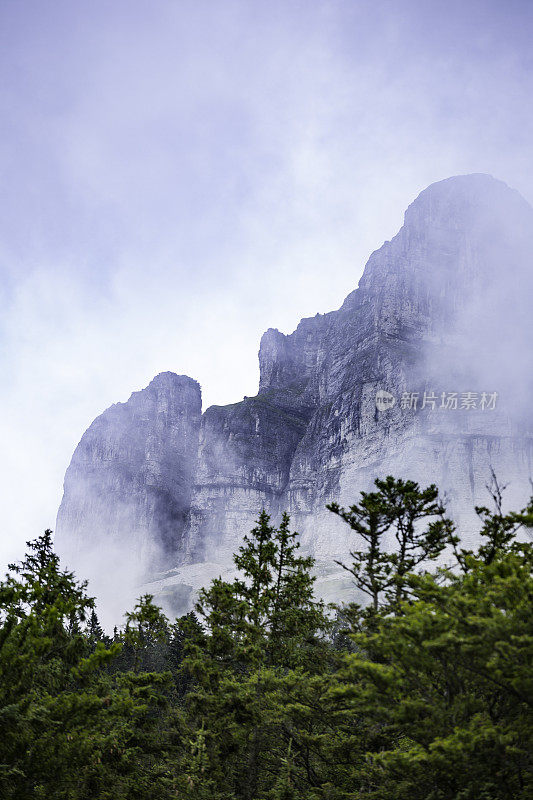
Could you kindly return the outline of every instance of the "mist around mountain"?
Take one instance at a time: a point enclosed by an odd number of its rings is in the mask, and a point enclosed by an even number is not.
[[[492,472],[506,485],[505,502],[512,508],[526,503],[533,471],[532,384],[533,210],[517,192],[487,174],[456,176],[429,186],[407,209],[402,230],[370,256],[359,285],[336,311],[302,320],[291,335],[270,328],[262,338],[259,352],[260,378],[258,394],[227,406],[212,406],[201,413],[201,389],[194,379],[168,372],[157,375],[147,388],[105,411],[85,432],[68,468],[56,529],[56,545],[69,564],[90,578],[91,586],[113,618],[119,616],[143,584],[172,614],[191,609],[197,590],[214,576],[233,574],[232,556],[263,507],[276,521],[288,510],[306,551],[316,559],[317,591],[327,600],[353,599],[353,587],[335,562],[344,558],[352,545],[348,533],[324,508],[333,500],[348,506],[361,490],[369,490],[375,478],[389,474],[436,484],[446,498],[448,512],[460,526],[466,543],[475,541],[477,520],[472,508],[485,504]]]

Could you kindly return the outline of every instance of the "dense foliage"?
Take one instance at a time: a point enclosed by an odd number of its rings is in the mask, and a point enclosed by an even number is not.
[[[0,790],[1,798],[99,799],[290,800],[524,800],[533,796],[532,549],[526,531],[533,526],[533,504],[518,514],[504,514],[496,485],[494,510],[479,507],[481,542],[477,551],[460,549],[460,538],[446,516],[436,488],[388,477],[350,508],[329,507],[354,529],[354,546],[349,565],[359,602],[331,611],[313,597],[312,559],[302,557],[287,514],[276,528],[264,510],[234,559],[239,576],[232,581],[215,580],[200,593],[196,610],[171,623],[147,595],[142,597],[121,628],[108,638],[99,624],[93,600],[71,572],[62,570],[49,531],[29,544],[24,562],[13,566],[0,587]],[[442,567],[447,553],[454,565]]]

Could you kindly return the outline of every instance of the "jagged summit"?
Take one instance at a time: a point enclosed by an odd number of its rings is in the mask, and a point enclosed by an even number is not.
[[[187,376],[164,372],[156,376],[145,389],[133,392],[127,402],[114,404],[93,421],[76,449],[65,477],[64,496],[58,514],[56,529],[58,540],[67,554],[92,550],[96,541],[113,550],[116,544],[128,540],[128,553],[149,567],[163,556],[173,552],[184,534],[196,464],[201,408],[201,391],[198,383]]]
[[[181,374],[177,374],[171,371],[165,371],[156,375],[150,382],[147,389],[154,388],[156,389],[161,388],[166,388],[174,386],[183,386],[191,384],[199,386],[198,381],[186,375]]]
[[[171,396],[189,392],[194,395],[199,394],[201,399],[201,388],[199,382],[187,375],[177,374],[171,371],[165,371],[156,375],[145,388],[137,392],[132,393],[130,400],[137,395],[143,396],[154,393],[161,395],[166,395]]]
[[[259,394],[227,407],[211,406],[201,415],[200,385],[188,377],[162,373],[115,412],[108,408],[84,434],[67,472],[56,532],[61,547],[77,543],[94,550],[112,541],[142,554],[153,545],[167,566],[179,569],[167,581],[195,588],[204,573],[226,566],[263,506],[274,515],[289,509],[307,549],[319,559],[325,595],[334,558],[344,557],[352,544],[343,526],[325,512],[325,504],[333,498],[349,505],[376,477],[389,473],[439,485],[448,495],[451,511],[468,531],[470,509],[486,502],[486,484],[492,467],[510,487],[509,503],[521,504],[527,499],[533,460],[532,362],[533,210],[518,193],[489,175],[477,174],[450,178],[427,187],[407,209],[401,231],[371,255],[359,284],[338,310],[302,320],[290,335],[271,328],[261,338]],[[382,412],[376,405],[376,393],[383,388],[395,397],[395,405]]]

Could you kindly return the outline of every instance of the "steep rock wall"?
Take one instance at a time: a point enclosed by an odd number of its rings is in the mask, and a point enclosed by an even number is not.
[[[56,524],[56,540],[62,553],[75,564],[83,562],[86,555],[100,553],[105,565],[106,554],[134,560],[147,569],[159,566],[184,546],[194,476],[196,472],[201,408],[200,384],[187,377],[167,372],[156,376],[145,390],[133,393],[127,402],[113,405],[97,418],[85,433],[75,451],[65,476],[64,493]]]
[[[84,435],[67,473],[57,529],[60,542],[82,541],[90,548],[104,537],[130,536],[142,552],[156,541],[172,570],[158,588],[184,583],[192,590],[231,563],[231,556],[263,506],[275,515],[288,508],[307,548],[320,560],[326,581],[334,558],[345,556],[353,542],[344,525],[325,511],[325,503],[334,498],[348,505],[379,476],[393,474],[439,484],[467,535],[474,531],[473,504],[487,503],[486,485],[492,468],[509,487],[508,504],[518,506],[527,499],[533,460],[532,385],[533,210],[518,193],[487,175],[469,175],[444,180],[425,189],[406,211],[404,225],[396,236],[371,255],[359,284],[338,310],[303,320],[289,336],[271,328],[263,335],[259,349],[260,379],[258,395],[231,406],[207,408],[199,422],[199,386],[189,379],[166,373],[142,392],[104,413]],[[385,411],[376,407],[376,393],[382,389],[392,394],[395,403]],[[476,395],[476,408],[460,408],[466,392]],[[482,395],[498,396],[493,408],[481,408]],[[457,409],[443,407],[452,392],[457,393]],[[424,393],[437,399],[422,408]]]

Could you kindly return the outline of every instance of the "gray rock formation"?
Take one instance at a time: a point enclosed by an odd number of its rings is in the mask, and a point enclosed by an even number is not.
[[[165,374],[125,404],[110,408],[85,433],[67,473],[57,528],[59,542],[82,540],[94,547],[103,535],[114,536],[132,526],[131,540],[143,548],[162,542],[169,567],[176,567],[155,586],[161,592],[175,591],[180,582],[193,591],[207,577],[231,564],[231,555],[263,506],[275,515],[288,508],[308,550],[317,556],[324,595],[339,593],[340,575],[332,573],[333,558],[344,557],[352,542],[343,524],[323,509],[330,498],[349,504],[378,477],[390,473],[437,485],[447,494],[451,511],[468,533],[473,531],[472,507],[487,500],[486,487],[491,468],[509,485],[509,504],[524,504],[533,470],[532,389],[533,210],[518,193],[485,174],[451,178],[428,187],[408,209],[401,232],[371,255],[357,289],[348,296],[339,310],[302,321],[290,336],[269,328],[262,338],[259,352],[260,382],[258,395],[230,406],[210,408],[203,414],[198,437],[199,391],[194,381]],[[376,406],[376,394],[383,389],[395,400],[388,409]],[[166,403],[167,412],[160,420],[158,408]]]
[[[89,553],[105,560],[111,550],[122,559],[138,562],[140,574],[164,563],[184,547],[191,494],[196,470],[201,409],[201,394],[199,384],[188,377],[167,372],[156,376],[145,390],[133,393],[127,402],[113,405],[97,418],[87,430],[75,451],[65,476],[64,495],[58,514],[56,529],[61,550],[72,561],[82,563]]]

